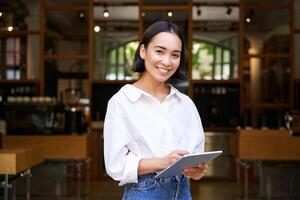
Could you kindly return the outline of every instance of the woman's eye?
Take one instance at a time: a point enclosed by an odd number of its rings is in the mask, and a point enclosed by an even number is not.
[[[179,54],[175,54],[174,53],[173,58],[177,58],[176,59],[180,57],[180,55]]]
[[[155,52],[158,54],[162,54],[163,53],[162,50],[156,50]]]

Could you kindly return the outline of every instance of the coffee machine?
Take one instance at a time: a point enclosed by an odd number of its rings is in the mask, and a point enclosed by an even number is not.
[[[82,133],[86,131],[86,124],[83,111],[84,107],[80,102],[81,93],[82,93],[80,89],[73,89],[67,88],[69,89],[66,89],[65,107],[64,116],[64,132],[68,134],[76,133],[78,134]]]

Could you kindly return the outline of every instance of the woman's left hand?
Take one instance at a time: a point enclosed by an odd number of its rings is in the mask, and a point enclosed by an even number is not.
[[[194,180],[199,180],[203,177],[204,177],[206,171],[208,167],[209,166],[205,163],[200,164],[198,167],[191,168],[187,168],[183,170],[183,175],[185,175],[185,176]]]

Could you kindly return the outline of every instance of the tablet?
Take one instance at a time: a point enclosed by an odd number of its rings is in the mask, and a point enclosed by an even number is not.
[[[162,171],[158,172],[155,178],[163,178],[177,175],[181,174],[184,169],[187,168],[196,167],[201,163],[206,163],[211,160],[222,154],[222,151],[209,151],[211,152],[207,152],[195,154],[187,154],[183,156]]]

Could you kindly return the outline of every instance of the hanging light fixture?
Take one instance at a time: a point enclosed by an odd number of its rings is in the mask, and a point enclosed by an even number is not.
[[[7,15],[6,26],[8,31],[12,31],[16,29],[14,25],[14,17],[12,13],[10,13]]]
[[[103,15],[105,18],[109,17],[110,14],[108,10],[107,5],[102,6],[104,7]]]
[[[172,17],[173,16],[173,12],[169,10],[167,13],[168,18],[169,17]]]
[[[101,30],[100,26],[96,25],[94,27],[94,32],[99,32]]]
[[[201,16],[201,10],[199,5],[197,8],[197,16]]]
[[[229,17],[230,16],[232,12],[232,8],[229,6],[228,5],[226,12],[226,16]]]
[[[253,20],[254,14],[254,10],[250,10],[248,14],[246,16],[245,20],[248,24],[249,23]]]

